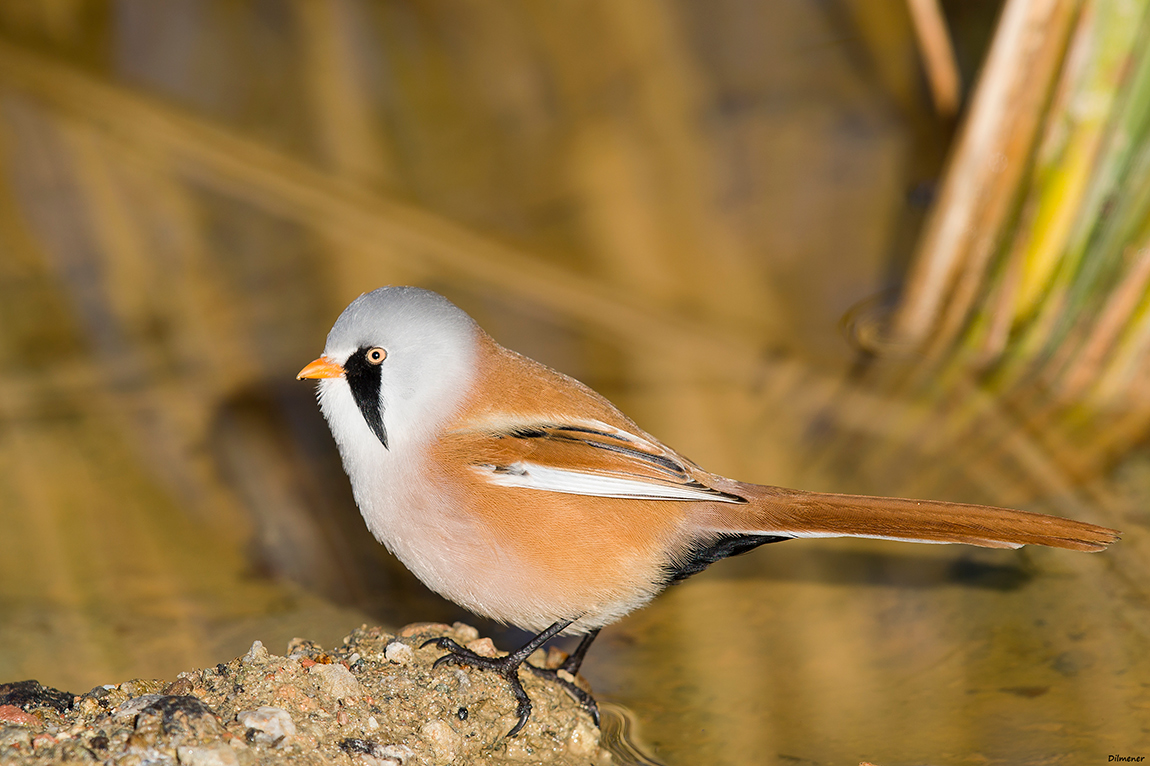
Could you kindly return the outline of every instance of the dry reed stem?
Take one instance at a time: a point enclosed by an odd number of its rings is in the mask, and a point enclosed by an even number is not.
[[[953,47],[943,14],[938,0],[908,0],[907,4],[909,9],[936,111],[943,117],[951,119],[957,112],[961,93],[961,81]]]
[[[1131,246],[1131,264],[1126,275],[1109,297],[1075,361],[1058,387],[1057,395],[1064,401],[1073,401],[1082,398],[1088,386],[1095,382],[1102,383],[1106,369],[1106,362],[1123,332],[1132,325],[1138,305],[1146,300],[1150,283],[1150,244],[1144,244],[1140,247]],[[1096,406],[1102,403],[1096,400]]]
[[[1119,254],[1143,224],[1146,203],[1141,144],[1146,138],[1138,112],[1147,57],[1134,42],[1146,35],[1137,8],[1101,10],[1089,2],[1078,15],[1072,5],[1031,4],[1031,10],[1055,11],[1046,20],[1054,27],[1036,53],[1034,31],[1020,34],[1022,2],[1009,4],[940,200],[917,255],[934,263],[918,263],[896,322],[904,331],[917,332],[925,359],[915,367],[908,387],[939,410],[934,417],[912,417],[893,426],[893,442],[879,446],[870,465],[875,471],[897,464],[907,444],[930,454],[948,454],[947,463],[981,466],[1012,459],[1034,489],[1063,494],[1096,478],[1116,449],[1131,446],[1150,409],[1130,396],[1137,385],[1138,349],[1150,346],[1150,333],[1141,332],[1150,281],[1150,260],[1134,255],[1124,266]],[[981,96],[995,76],[995,62],[1037,60],[1027,71],[1028,103],[1008,104]],[[1033,171],[1003,181],[985,173],[986,146],[1011,147],[1011,162],[1021,166],[1041,136]],[[998,250],[999,231],[1014,232],[1010,246],[997,258],[996,274],[987,270]],[[1123,427],[1105,426],[1107,410],[1124,406],[1128,416]],[[947,480],[942,468],[919,475],[921,488]],[[957,221],[986,226],[976,234],[955,229]],[[994,129],[981,143],[968,140],[981,126]],[[995,86],[1000,96],[1012,87],[1009,73],[998,72],[1006,81]],[[1011,33],[1016,50],[995,56]],[[1057,81],[1048,114],[1040,121],[1053,82]],[[961,241],[941,241],[944,231],[961,234]],[[987,116],[978,113],[988,102],[999,110]],[[1010,217],[1023,198],[1020,216]],[[933,279],[934,294],[923,288]]]
[[[1068,0],[1010,0],[1005,8],[967,117],[959,136],[936,207],[927,222],[893,326],[895,337],[917,346],[946,347],[953,336],[943,338],[935,333],[955,281],[966,267],[977,273],[981,265],[969,263],[969,252],[983,237],[982,253],[992,245],[1006,213],[991,206],[1004,204],[1017,188],[1023,169],[1023,158],[1006,153],[1028,143],[1023,137],[1037,129],[1040,108],[1045,101],[1046,86],[1056,73],[1059,58],[1049,53],[1066,33],[1075,3]]]

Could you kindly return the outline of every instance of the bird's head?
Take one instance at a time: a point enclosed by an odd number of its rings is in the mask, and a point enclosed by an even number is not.
[[[360,296],[343,311],[328,334],[323,355],[302,369],[296,378],[319,380],[318,395],[322,411],[346,459],[353,453],[372,452],[428,439],[459,405],[473,380],[479,328],[467,314],[439,294],[415,287],[383,287]]]

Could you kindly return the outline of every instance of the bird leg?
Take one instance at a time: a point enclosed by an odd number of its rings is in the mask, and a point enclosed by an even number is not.
[[[560,668],[573,676],[577,675],[582,663],[591,644],[598,635],[601,629],[597,628],[592,631],[584,635],[576,649],[570,654]]]
[[[596,701],[592,696],[573,682],[591,644],[597,636],[600,629],[595,629],[584,636],[576,648],[557,669],[539,668],[528,663],[527,667],[536,675],[549,680],[559,685],[582,706],[591,717],[597,728],[600,724],[600,715]],[[568,675],[572,680],[568,680]]]
[[[466,665],[496,672],[507,681],[517,701],[517,711],[518,721],[506,736],[510,737],[516,735],[526,723],[532,710],[532,704],[518,677],[518,669],[534,651],[572,624],[573,621],[558,621],[538,634],[517,650],[503,657],[493,658],[478,655],[446,637],[428,640],[420,648],[433,645],[450,652],[436,660],[433,669],[447,663]],[[570,692],[573,685],[556,678]],[[532,671],[537,673],[541,670],[527,664]],[[582,659],[581,653],[575,665],[576,670]],[[584,697],[591,698],[586,693],[578,690]],[[586,709],[586,703],[576,696]],[[586,637],[583,641],[589,645],[590,641]],[[598,724],[597,709],[594,718]]]

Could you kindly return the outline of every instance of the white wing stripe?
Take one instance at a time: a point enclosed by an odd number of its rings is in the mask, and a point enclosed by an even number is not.
[[[839,538],[846,537],[885,540],[903,542],[933,544],[949,544],[956,541],[938,540],[927,540],[908,537],[903,537],[873,534],[865,534],[851,533],[847,534],[831,532],[807,532],[764,530],[763,534],[773,534],[795,538]],[[1008,547],[1016,549],[1021,548],[1023,544],[1005,543]]]
[[[675,500],[697,500],[736,503],[740,500],[707,489],[612,475],[574,471],[521,462],[517,462],[508,467],[497,470],[493,465],[476,466],[489,482],[502,486],[542,490],[569,494],[636,499]]]

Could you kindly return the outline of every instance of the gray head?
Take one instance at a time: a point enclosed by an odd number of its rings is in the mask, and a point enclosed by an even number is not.
[[[322,410],[346,460],[361,451],[375,452],[431,436],[437,426],[453,412],[468,389],[474,368],[478,327],[469,316],[441,295],[415,287],[383,287],[360,296],[343,311],[328,334],[323,359],[338,366],[331,373],[308,375],[301,372],[302,377],[320,377],[319,396]]]

